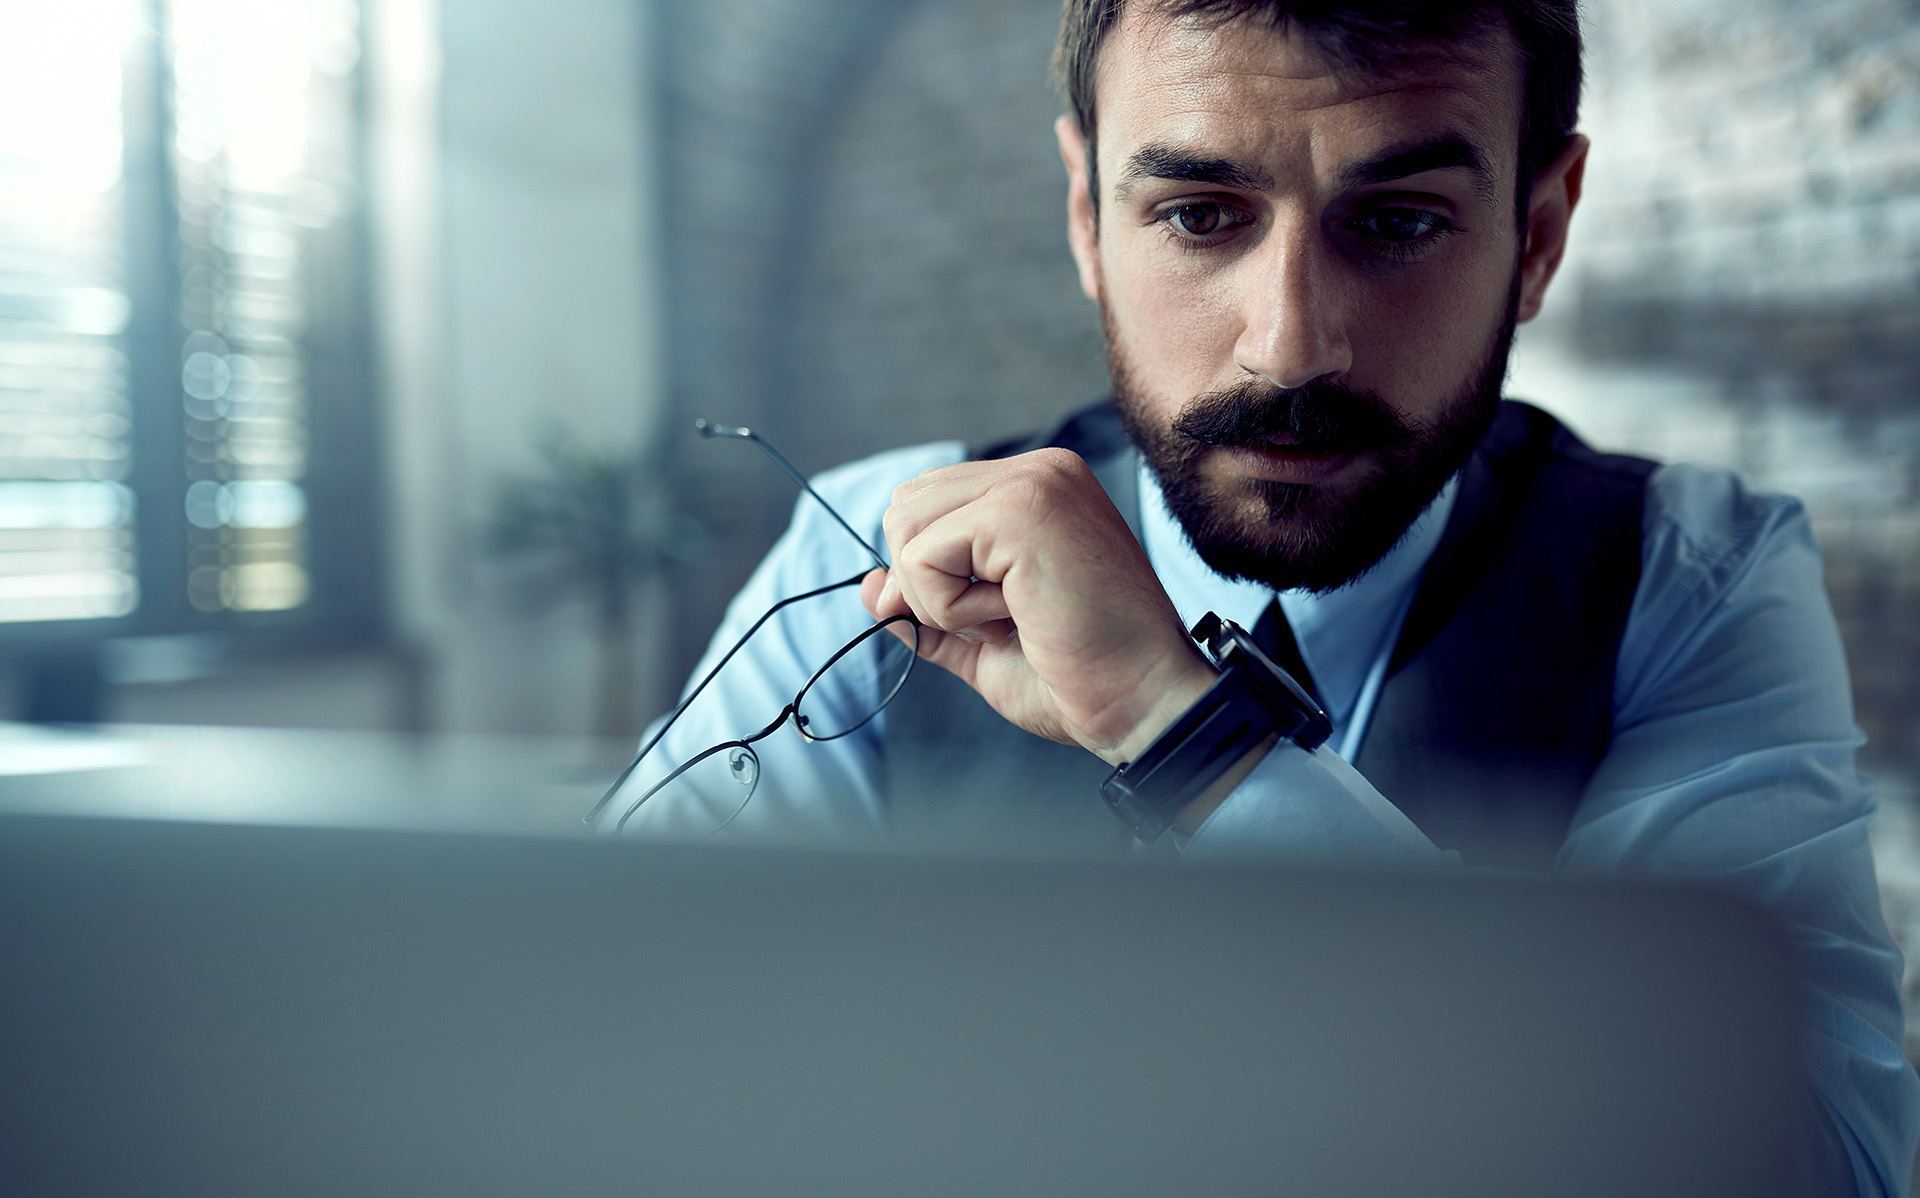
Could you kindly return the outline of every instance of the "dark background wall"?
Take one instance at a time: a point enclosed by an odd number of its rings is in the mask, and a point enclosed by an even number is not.
[[[695,415],[755,426],[809,472],[894,446],[945,437],[977,441],[1036,427],[1103,394],[1104,353],[1093,308],[1080,293],[1063,235],[1065,192],[1050,125],[1060,108],[1045,78],[1059,7],[1050,0],[852,0],[721,0],[668,6],[662,32],[668,196],[659,220],[668,242],[671,397],[686,444],[684,493],[728,534],[709,568],[678,589],[688,666],[724,602],[788,518],[794,487],[740,445],[696,443],[687,427]]]

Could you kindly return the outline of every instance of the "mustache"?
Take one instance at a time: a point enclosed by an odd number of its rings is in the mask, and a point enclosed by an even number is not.
[[[1298,388],[1282,388],[1260,379],[1250,378],[1232,387],[1198,397],[1173,421],[1173,432],[1203,444],[1219,446],[1250,446],[1278,435],[1290,435],[1301,447],[1320,452],[1347,454],[1398,447],[1415,440],[1419,432],[1379,396],[1319,379]]]

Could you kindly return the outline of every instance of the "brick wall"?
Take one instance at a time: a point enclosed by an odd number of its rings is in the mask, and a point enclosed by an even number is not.
[[[1595,0],[1587,6],[1590,80],[1582,122],[1595,141],[1588,187],[1556,307],[1531,334],[1526,350],[1553,363],[1562,394],[1543,398],[1614,444],[1736,467],[1759,485],[1801,495],[1820,535],[1855,674],[1859,712],[1877,768],[1910,774],[1920,769],[1920,346],[1920,20],[1903,0],[1842,0],[1814,5],[1778,0]]]

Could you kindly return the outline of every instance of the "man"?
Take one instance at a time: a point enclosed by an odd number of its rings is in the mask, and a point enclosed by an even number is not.
[[[890,829],[903,834],[1117,841],[1136,829],[1160,851],[1326,853],[1507,867],[1713,878],[1780,911],[1805,950],[1811,971],[1809,1067],[1820,1099],[1816,1176],[1867,1193],[1905,1193],[1916,1138],[1916,1081],[1899,1053],[1898,961],[1877,909],[1844,663],[1804,514],[1791,500],[1754,495],[1726,474],[1595,454],[1537,410],[1499,400],[1513,328],[1540,310],[1580,195],[1588,143],[1573,130],[1579,87],[1578,23],[1569,0],[1315,5],[1269,0],[1068,0],[1056,62],[1075,112],[1058,123],[1073,257],[1109,336],[1114,399],[1029,446],[926,445],[853,464],[816,481],[855,532],[884,535],[892,566],[866,575],[860,612],[841,590],[783,609],[670,730],[660,762],[619,796],[624,810],[676,761],[762,728],[870,618],[910,616],[852,651],[811,688],[815,709],[861,719],[892,689],[878,650],[890,632],[916,639],[922,661],[886,711],[827,744],[774,736],[712,759],[731,771],[719,789],[663,788],[633,818],[656,832]],[[1180,739],[1243,667],[1215,668],[1186,631],[1206,611],[1239,623],[1326,708],[1326,742],[1274,716],[1238,740]],[[872,561],[820,506],[803,497],[792,527],[730,610],[701,674],[771,605],[854,574]],[[1117,809],[1146,815],[1118,823],[1097,796],[1118,768]],[[1147,761],[1180,785],[1155,786]]]

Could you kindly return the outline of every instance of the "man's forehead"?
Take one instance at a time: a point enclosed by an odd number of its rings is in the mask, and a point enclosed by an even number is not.
[[[1161,17],[1136,3],[1103,45],[1095,84],[1102,156],[1134,152],[1119,142],[1206,145],[1227,153],[1250,154],[1272,146],[1275,135],[1292,129],[1318,136],[1332,129],[1358,153],[1442,130],[1476,143],[1490,165],[1509,170],[1517,150],[1521,76],[1517,47],[1504,29],[1493,28],[1474,38],[1441,46],[1408,47],[1375,72],[1331,59],[1304,33],[1245,18],[1228,21]]]

